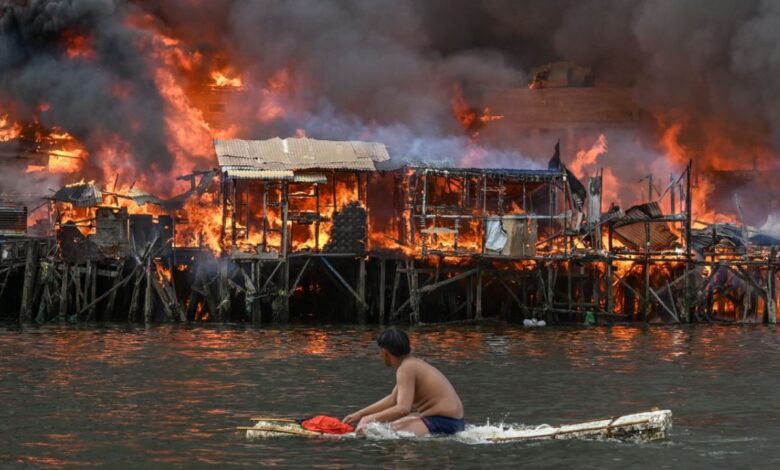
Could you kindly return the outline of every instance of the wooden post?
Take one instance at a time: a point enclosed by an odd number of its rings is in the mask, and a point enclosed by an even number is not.
[[[110,319],[112,314],[115,307],[116,296],[119,289],[115,289],[111,294],[109,298],[103,319],[105,320],[106,318]],[[121,279],[121,275],[124,267],[125,259],[122,259],[117,268],[116,275],[114,282],[112,287],[119,283]]]
[[[393,285],[391,296],[390,316],[389,320],[392,324],[396,319],[395,315],[396,309],[396,304],[397,292],[399,287],[401,275],[401,271],[399,268],[399,260],[396,259],[395,264],[395,269]]]
[[[608,258],[606,267],[607,271],[606,278],[607,296],[606,311],[611,314],[614,313],[614,308],[613,285],[612,281],[613,271],[613,267],[611,258]]]
[[[80,267],[77,263],[74,267],[74,277],[73,275],[74,282],[76,301],[76,312],[81,312],[83,293],[81,287],[81,271]]]
[[[287,257],[289,240],[288,225],[288,183],[283,180],[282,185],[281,205],[282,203],[282,227],[281,225],[282,233],[282,257],[286,263]],[[287,270],[288,274],[287,279],[289,279],[289,266],[287,266]],[[285,283],[285,288],[288,286]],[[335,192],[334,197],[335,199]]]
[[[752,287],[750,283],[744,283],[744,290],[742,312],[742,317],[740,321],[741,323],[745,323],[750,310],[752,310],[752,301],[753,291]],[[745,270],[744,274],[745,278],[750,276],[750,268]]]
[[[29,240],[27,244],[26,258],[22,296],[19,318],[20,323],[26,323],[30,321],[32,316],[35,281],[37,273],[37,242],[33,240]]]
[[[62,322],[66,319],[68,308],[69,275],[69,266],[66,261],[63,265],[63,270],[60,289],[60,299],[58,317],[58,321]]]
[[[92,272],[93,265],[92,261],[88,260],[86,264],[84,280],[83,292],[84,306],[90,304],[91,300],[90,300]],[[89,320],[88,316],[86,320]],[[80,318],[80,315],[77,317]]]
[[[146,279],[144,303],[144,321],[145,325],[149,325],[151,321],[151,313],[152,305],[151,288],[152,290],[151,281],[151,255],[148,255],[147,262],[145,270]]]
[[[316,213],[315,226],[315,251],[318,252],[320,251],[319,239],[320,231],[320,221],[321,217],[320,206],[320,198],[319,183],[314,182],[315,200],[315,209]]]
[[[546,295],[548,306],[548,310],[551,310],[554,306],[554,271],[551,263],[546,265],[547,273],[547,281],[546,288],[547,292]]]
[[[691,182],[692,160],[690,160],[686,172],[685,212],[685,222],[684,226],[685,246],[687,257],[685,268],[685,299],[683,312],[680,313],[683,316],[682,321],[692,322],[693,318],[693,303],[690,299],[694,298],[694,294],[691,289],[692,283],[690,282],[688,274],[691,269],[692,258],[691,239],[692,200],[691,193]]]
[[[357,305],[357,319],[359,324],[364,324],[366,320],[366,309],[364,308],[366,295],[366,265],[365,258],[361,256],[359,260],[358,284],[357,289],[358,297],[360,301]]]
[[[275,323],[288,323],[289,319],[289,297],[288,293],[289,287],[289,274],[290,272],[289,259],[281,261],[282,265],[279,275],[280,276],[279,283],[281,288],[276,294],[272,303],[272,321]]]
[[[228,284],[228,269],[229,257],[223,257],[217,262],[219,263],[218,286],[218,294],[219,296],[217,310],[217,321],[222,322],[227,318],[232,309],[231,305],[230,292]]]
[[[650,296],[650,262],[649,264],[651,247],[650,236],[650,226],[649,222],[645,222],[645,236],[646,238],[645,242],[644,273],[644,290],[642,298],[642,307],[641,309],[644,322],[647,322],[649,318],[651,301]]]
[[[473,313],[474,295],[475,285],[474,276],[470,276],[467,280],[466,289],[467,287],[466,296],[466,316],[467,320],[473,320]]]
[[[96,262],[92,264],[92,269],[90,283],[90,290],[91,288],[90,297],[90,302],[95,301],[97,293],[96,288],[97,275],[98,267]],[[88,312],[88,321],[93,321],[94,319],[96,309],[96,305],[92,305]]]
[[[226,234],[227,214],[228,186],[228,182],[227,173],[223,172],[220,179],[220,186],[222,194],[222,213],[220,235],[220,248],[224,247],[224,241]]]
[[[380,264],[380,272],[379,289],[378,293],[379,297],[379,324],[383,326],[385,319],[385,306],[386,274],[386,259],[381,257]]]
[[[230,192],[232,205],[231,206],[231,250],[236,250],[237,242],[237,221],[239,213],[239,197],[237,188],[239,180],[233,179]]]
[[[414,260],[407,261],[407,274],[409,281],[410,302],[411,306],[410,321],[412,325],[419,323],[420,319],[420,297],[418,293],[418,273],[415,267]]]
[[[144,270],[140,267],[135,274],[136,278],[135,279],[133,292],[131,298],[130,307],[128,313],[128,322],[135,322],[137,317],[137,311],[139,306],[140,300],[140,291],[142,282],[144,278]]]
[[[776,310],[776,293],[775,270],[773,263],[769,269],[767,284],[767,322],[771,324],[776,324],[777,319]]]
[[[482,286],[483,270],[481,266],[480,266],[477,273],[476,288],[476,314],[475,319],[480,321],[483,317],[482,292]]]

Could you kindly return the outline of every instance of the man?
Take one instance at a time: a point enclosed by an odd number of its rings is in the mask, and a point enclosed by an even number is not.
[[[450,382],[439,370],[422,360],[412,356],[408,335],[403,331],[393,326],[381,332],[377,339],[384,364],[396,368],[396,386],[389,395],[373,404],[345,417],[344,421],[353,425],[357,422],[357,434],[362,435],[370,422],[391,422],[391,427],[397,431],[411,432],[418,436],[454,434],[464,429],[463,406],[459,397]]]

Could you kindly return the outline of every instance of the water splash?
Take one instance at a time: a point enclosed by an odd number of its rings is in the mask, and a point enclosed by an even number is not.
[[[491,424],[489,420],[484,424],[475,424],[467,425],[464,431],[451,436],[427,436],[422,438],[416,437],[413,433],[393,430],[388,423],[371,422],[366,429],[366,438],[372,440],[423,439],[448,440],[472,445],[483,444],[496,444],[494,439],[516,435],[517,431],[539,430],[552,427],[546,424],[535,426],[529,426],[517,423],[507,424],[502,421],[497,424]]]

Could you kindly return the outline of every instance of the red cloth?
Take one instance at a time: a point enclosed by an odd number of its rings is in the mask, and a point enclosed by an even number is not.
[[[301,424],[305,429],[326,434],[346,434],[354,431],[354,427],[334,417],[323,415],[319,415],[303,421]]]

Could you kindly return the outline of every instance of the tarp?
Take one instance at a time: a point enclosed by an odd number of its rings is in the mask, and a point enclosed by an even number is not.
[[[505,246],[508,240],[508,236],[502,227],[502,224],[500,220],[488,220],[486,224],[485,243],[485,249],[493,251],[501,252]]]

